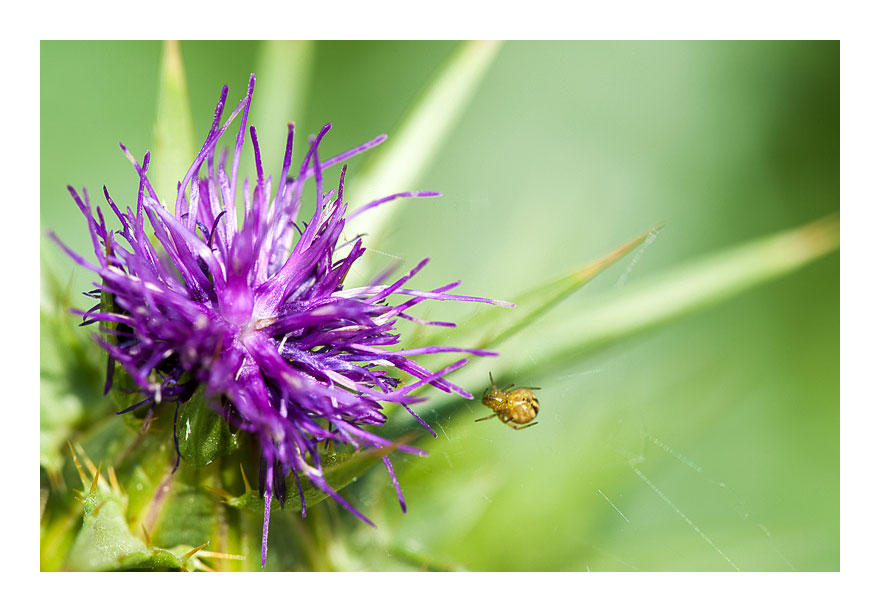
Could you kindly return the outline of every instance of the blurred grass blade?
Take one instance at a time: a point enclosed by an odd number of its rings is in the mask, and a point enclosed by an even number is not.
[[[707,308],[763,283],[785,275],[839,248],[839,217],[835,215],[792,230],[786,231],[703,257],[647,280],[631,284],[584,311],[577,319],[562,321],[540,331],[542,341],[534,346],[531,355],[543,368],[560,361],[580,356],[609,344],[651,329],[696,311]]]
[[[254,98],[251,122],[257,126],[260,145],[264,159],[279,159],[279,170],[286,143],[287,123],[299,121],[306,107],[315,54],[315,43],[311,41],[265,41],[260,44],[257,56],[257,86],[260,92]]]
[[[626,255],[644,243],[653,239],[660,228],[654,227],[620,246],[614,250],[562,277],[539,286],[517,297],[514,301],[516,308],[511,311],[496,309],[485,309],[476,317],[468,321],[464,336],[463,345],[484,348],[498,344],[531,324],[553,307]],[[472,330],[479,335],[479,339],[473,340],[467,336],[467,330]]]
[[[388,142],[374,154],[372,162],[352,185],[351,202],[365,202],[399,191],[417,188],[415,183],[443,144],[473,95],[500,47],[499,41],[468,41],[461,46],[406,118],[400,129],[391,134]],[[386,205],[356,219],[346,229],[352,236],[361,233],[369,234],[374,245],[380,243],[383,229],[399,206]]]
[[[151,181],[157,190],[157,194],[170,208],[176,200],[177,184],[195,157],[196,149],[191,110],[187,89],[183,61],[179,41],[164,41],[159,79],[159,90],[157,116],[153,132],[153,142],[150,173]]]

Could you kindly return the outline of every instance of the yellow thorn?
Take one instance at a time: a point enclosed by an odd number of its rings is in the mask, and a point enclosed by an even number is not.
[[[71,442],[68,441],[69,448],[75,464],[76,468],[84,486],[89,481],[84,471]]]
[[[203,544],[193,549],[184,555],[181,559],[185,561],[210,544],[210,540]]]
[[[246,557],[242,555],[235,555],[227,553],[212,551],[203,550],[198,553],[198,557],[218,558],[232,560],[245,561]]]
[[[142,523],[142,530],[147,547],[150,548],[152,547],[151,538],[150,534],[147,530],[146,526]]]
[[[96,492],[98,484],[100,477],[100,471],[102,466],[102,462],[100,462],[98,467],[95,471],[94,479],[91,486],[89,493],[92,494]]]
[[[105,500],[100,503],[92,512],[91,514],[93,515],[97,515],[103,506],[109,500]]]
[[[93,476],[96,472],[96,468],[94,464],[85,452],[81,445],[77,443],[76,447],[79,454],[81,455],[86,467]]]
[[[220,489],[215,488],[207,485],[205,485],[205,488],[220,496],[226,500],[231,499],[232,495]]]
[[[108,467],[108,475],[110,484],[113,489],[116,493],[121,493],[121,489],[119,485],[115,471],[112,465]]]
[[[246,488],[246,492],[249,492],[251,489],[251,487],[245,473],[243,466],[244,465],[240,463],[240,468],[244,483]]]

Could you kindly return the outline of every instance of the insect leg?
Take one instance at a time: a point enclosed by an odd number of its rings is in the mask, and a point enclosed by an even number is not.
[[[494,418],[499,415],[496,413],[492,413],[491,415],[478,419],[475,420],[475,422],[485,421]]]
[[[521,430],[538,424],[538,422],[533,422],[526,425],[518,426],[520,425],[511,425],[508,423],[510,426],[516,430]]]

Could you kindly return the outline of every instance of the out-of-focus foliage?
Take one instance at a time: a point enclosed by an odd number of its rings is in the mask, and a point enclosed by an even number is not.
[[[314,504],[302,522],[297,499],[272,516],[268,569],[675,570],[839,570],[839,257],[833,254],[701,312],[566,360],[547,361],[567,329],[583,330],[587,315],[619,302],[650,309],[669,305],[655,281],[769,235],[803,226],[839,211],[839,45],[835,43],[504,43],[450,135],[417,182],[392,189],[441,189],[442,199],[399,203],[382,244],[371,244],[375,266],[433,258],[418,280],[427,289],[461,278],[464,292],[509,300],[600,257],[659,222],[663,232],[501,345],[502,360],[474,360],[458,378],[478,397],[492,369],[498,383],[541,386],[539,425],[524,431],[472,420],[488,414],[479,401],[448,404],[439,393],[421,410],[440,438],[421,440],[429,458],[391,454],[409,506],[404,516],[383,467],[345,475],[347,497],[378,525],[366,528],[329,501]],[[139,434],[146,413],[118,416],[101,394],[103,360],[74,319],[58,313],[70,303],[82,305],[92,279],[46,241],[41,324],[41,488],[47,491],[41,532],[43,568],[89,567],[82,509],[70,490],[83,488],[66,446],[68,438],[127,483],[123,501],[107,482],[95,492],[114,498],[84,525],[107,523],[131,544],[126,563],[192,569],[194,559],[220,569],[258,568],[260,512],[238,511],[229,497],[251,502],[239,465],[249,459],[247,443],[200,471],[186,465],[166,484],[173,413],[162,409],[145,437]],[[335,124],[324,145],[339,152],[386,131],[391,138],[458,48],[456,43],[365,42],[267,46],[246,42],[181,43],[196,140],[204,137],[222,83],[238,98],[250,72],[257,71],[256,101],[278,83],[261,81],[262,73],[282,74],[287,60],[298,92],[254,107],[252,121],[271,143],[295,119],[298,149],[328,120]],[[91,249],[84,221],[64,189],[68,182],[97,196],[105,183],[117,202],[132,204],[138,179],[116,144],[121,140],[137,155],[152,146],[162,44],[46,42],[41,47],[41,228],[51,228],[80,253]],[[423,318],[479,322],[479,309],[441,303],[424,309]],[[359,177],[370,170],[369,155],[352,161],[347,178],[355,194]],[[272,174],[280,172],[283,150],[262,150],[263,162]],[[418,428],[408,415],[394,414],[391,424],[402,431]],[[660,303],[631,297],[652,286]],[[679,296],[697,291],[681,273]],[[212,544],[185,560],[185,554],[207,541]],[[297,109],[301,116],[279,117],[284,108]],[[201,556],[222,549],[229,558]],[[437,340],[454,342],[454,329]]]

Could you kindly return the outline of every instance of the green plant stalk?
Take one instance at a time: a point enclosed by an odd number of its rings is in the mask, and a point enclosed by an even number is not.
[[[545,367],[552,367],[560,361],[582,357],[605,346],[648,331],[687,315],[713,306],[760,285],[791,273],[839,248],[839,217],[834,216],[708,255],[613,292],[586,309],[575,319],[555,322],[541,330],[541,342],[535,345],[531,357]]]
[[[188,168],[195,156],[196,151],[194,130],[183,62],[179,41],[164,41],[159,79],[159,92],[156,122],[153,131],[153,153],[151,157],[150,177],[160,199],[172,210],[177,196],[177,184],[181,177],[181,169]]]
[[[415,184],[443,145],[473,96],[502,44],[497,41],[470,41],[462,44],[414,107],[399,129],[390,134],[389,141],[373,154],[371,161],[361,173],[357,182],[352,185],[349,202],[365,202],[397,191],[415,189]],[[352,236],[363,233],[369,235],[373,244],[381,244],[384,232],[398,207],[393,204],[379,207],[357,218],[346,226],[346,233]]]
[[[252,108],[252,123],[257,126],[264,163],[269,159],[281,159],[285,148],[287,123],[299,121],[306,107],[315,58],[315,43],[311,41],[265,41],[260,44],[257,59],[257,87],[260,95],[256,96]],[[276,171],[281,171],[280,164]]]

